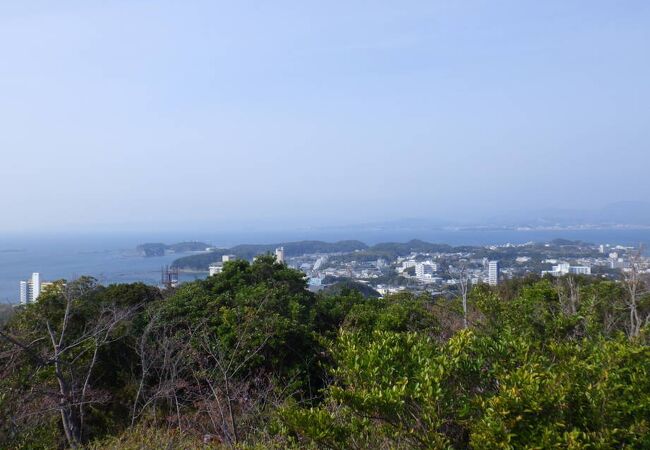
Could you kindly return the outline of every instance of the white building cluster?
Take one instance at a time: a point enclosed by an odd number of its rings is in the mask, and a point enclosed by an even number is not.
[[[20,295],[20,304],[24,305],[28,303],[33,303],[37,301],[40,295],[44,288],[53,284],[54,283],[49,282],[45,282],[41,281],[40,273],[34,271],[30,279],[24,281],[20,281],[19,285]]]
[[[573,266],[568,263],[563,262],[556,265],[554,265],[550,271],[542,271],[542,276],[547,275],[557,276],[558,277],[570,274],[583,275],[591,275],[591,266]]]
[[[416,277],[420,279],[429,279],[433,277],[435,273],[438,269],[437,264],[429,261],[424,262],[415,264],[415,269]]]
[[[212,276],[220,273],[223,271],[223,267],[224,263],[231,261],[235,261],[236,257],[235,255],[222,255],[222,261],[220,262],[213,263],[209,265],[209,276]]]
[[[209,276],[213,276],[219,274],[223,272],[223,268],[225,263],[230,261],[234,261],[238,258],[236,255],[228,254],[223,254],[221,262],[217,262],[210,264],[208,268]],[[285,255],[283,246],[275,249],[275,257],[278,262],[283,263],[285,262]]]
[[[304,272],[311,289],[317,290],[345,279],[367,284],[377,290],[381,295],[408,290],[430,293],[434,295],[449,295],[461,281],[474,285],[485,283],[495,287],[510,279],[532,273],[561,277],[569,274],[597,276],[614,280],[616,274],[612,269],[626,270],[630,265],[630,259],[637,251],[632,248],[620,246],[585,244],[576,241],[570,244],[552,242],[545,243],[510,244],[495,246],[454,248],[425,251],[412,250],[393,257],[370,255],[360,251],[328,253],[315,252],[307,254],[286,256],[283,248],[279,247],[273,253],[277,261]],[[210,275],[223,271],[223,261],[210,266]],[[650,273],[650,258],[645,258],[643,269]]]

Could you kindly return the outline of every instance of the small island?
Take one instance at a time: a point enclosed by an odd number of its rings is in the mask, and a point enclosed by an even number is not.
[[[178,253],[195,252],[206,251],[211,245],[202,242],[194,241],[190,242],[183,242],[174,244],[154,243],[147,243],[139,245],[136,250],[141,256],[148,257],[156,257],[163,256],[168,253]]]

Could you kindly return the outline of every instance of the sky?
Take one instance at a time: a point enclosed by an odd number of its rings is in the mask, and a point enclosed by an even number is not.
[[[622,200],[645,200],[650,192],[650,1],[557,0],[341,1],[169,1],[161,0],[65,1],[27,0],[0,4],[0,230],[180,229],[184,227],[299,226],[346,224],[406,218],[478,218],[499,212],[546,208],[594,208]]]

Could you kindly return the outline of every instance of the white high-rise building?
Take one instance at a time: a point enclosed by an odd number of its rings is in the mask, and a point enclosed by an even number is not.
[[[280,247],[275,249],[275,255],[277,262],[282,263],[286,262],[285,261],[284,247]]]
[[[36,301],[40,295],[43,284],[52,284],[50,283],[41,283],[40,277],[40,273],[35,272],[32,275],[30,280],[24,281],[20,281],[20,303],[23,304],[31,303]]]
[[[499,261],[489,261],[488,268],[488,282],[490,286],[495,286],[499,284],[499,278],[500,270]]]
[[[27,281],[20,281],[20,304],[24,305],[28,303],[29,300],[30,302],[30,291],[29,286]]]
[[[36,301],[40,295],[41,289],[40,273],[36,272],[32,274],[32,301]]]

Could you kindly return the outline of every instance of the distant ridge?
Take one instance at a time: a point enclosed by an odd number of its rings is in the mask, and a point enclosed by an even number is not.
[[[135,250],[144,257],[164,256],[166,252],[170,251],[178,253],[194,251],[203,251],[210,246],[207,243],[191,241],[193,242],[182,242],[170,245],[161,243],[147,243],[139,245]]]
[[[466,245],[454,246],[446,244],[432,243],[417,239],[413,239],[406,242],[385,242],[369,246],[360,241],[350,240],[329,243],[321,241],[303,241],[272,244],[248,244],[240,245],[227,249],[218,249],[210,252],[179,258],[172,263],[173,267],[183,270],[207,271],[208,266],[212,263],[221,261],[224,254],[233,255],[244,260],[251,260],[258,255],[273,252],[277,247],[284,246],[285,256],[299,256],[311,253],[341,253],[346,254],[342,258],[351,261],[375,261],[379,259],[392,260],[414,253],[425,253],[474,252],[481,257],[489,257],[490,251],[483,245]],[[557,246],[574,246],[578,245],[593,246],[594,244],[586,242],[563,239],[556,239],[549,242]],[[544,246],[545,242],[538,242],[534,245]]]
[[[206,253],[188,256],[175,260],[171,266],[182,269],[201,270],[207,270],[209,264],[221,261],[222,256],[226,254],[230,254],[234,255],[238,258],[250,260],[257,255],[272,252],[279,247],[284,247],[285,256],[297,256],[309,253],[335,253],[342,252],[347,253],[359,250],[364,250],[368,248],[367,244],[356,240],[347,240],[331,243],[320,241],[310,240],[306,241],[288,242],[272,244],[246,244],[240,245],[227,249],[219,249]]]

